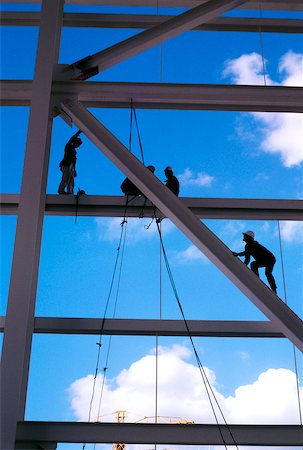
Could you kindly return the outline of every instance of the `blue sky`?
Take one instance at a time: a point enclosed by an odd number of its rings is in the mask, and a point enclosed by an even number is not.
[[[302,199],[302,123],[295,114],[256,114],[236,112],[178,111],[155,111],[137,110],[146,164],[155,164],[158,178],[164,180],[163,167],[171,164],[181,182],[181,196],[204,197]],[[79,217],[76,225],[73,217],[46,217],[44,223],[36,312],[37,316],[102,317],[117,252],[121,220]],[[278,339],[253,339],[201,338],[194,341],[230,422],[239,422],[241,416],[253,424],[258,416],[262,423],[299,423],[294,386],[294,364],[292,343]],[[232,83],[263,84],[259,33],[188,32],[162,45],[162,68],[159,47],[145,52],[98,75],[92,81],[161,81],[181,83]],[[34,335],[26,415],[27,420],[84,420],[88,416],[87,399],[96,362],[96,336]],[[164,242],[186,319],[239,320],[266,320],[257,308],[205,258],[191,246],[191,243],[167,219],[163,223]],[[113,411],[125,408],[131,412],[130,419],[154,413],[154,379],[149,369],[155,362],[154,350],[156,343],[154,337],[113,337],[102,413],[114,421]],[[144,226],[150,220],[136,219],[128,222],[116,317],[127,318],[159,318],[160,300],[160,247],[155,225],[146,230]],[[209,411],[202,409],[194,390],[200,388],[189,340],[185,338],[159,338],[159,364],[163,366],[159,389],[159,415],[179,415],[198,422],[210,421]],[[18,193],[20,189],[29,109],[3,107],[1,111],[1,192]],[[93,195],[120,195],[120,184],[125,176],[84,136],[78,154],[76,186]],[[263,43],[269,84],[297,84],[302,66],[302,38],[297,35],[283,35],[263,33]],[[1,79],[32,79],[38,30],[31,27],[1,28]],[[284,298],[277,221],[246,221],[208,220],[204,223],[235,251],[242,250],[242,231],[253,228],[257,239],[277,256],[275,271],[279,295]],[[280,222],[288,304],[302,318],[303,227],[299,222]],[[137,30],[70,29],[63,29],[59,63],[71,63],[134,34]],[[47,193],[56,193],[60,177],[58,166],[66,142],[76,129],[71,129],[57,117],[53,127]],[[1,315],[5,314],[16,219],[1,216],[1,256],[3,263],[1,290]],[[92,109],[92,113],[124,143],[128,146],[130,110]],[[166,319],[182,319],[163,265],[162,317]],[[184,383],[188,385],[187,397],[191,402],[190,408],[178,397]],[[303,378],[302,355],[297,352],[299,377],[302,386]],[[100,367],[104,366],[108,341],[105,336]],[[145,412],[131,389],[134,383],[142,404],[146,401]],[[134,132],[133,151],[140,158],[139,146]],[[119,12],[119,8],[100,8],[97,12]],[[256,399],[263,399],[261,418]],[[87,10],[79,7],[66,7],[66,11]],[[170,379],[166,379],[170,366],[175,368]],[[113,313],[114,297],[109,307],[109,317]],[[139,13],[143,9],[133,8],[128,12]],[[77,448],[61,444],[58,449]],[[272,13],[264,12],[263,17],[271,17]],[[123,398],[121,390],[131,395]],[[172,12],[161,8],[160,13]]]

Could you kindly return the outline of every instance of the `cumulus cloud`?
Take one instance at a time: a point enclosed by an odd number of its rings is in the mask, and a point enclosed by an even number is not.
[[[182,264],[186,264],[190,262],[197,262],[195,261],[207,262],[209,261],[207,257],[195,246],[194,245],[190,245],[189,247],[182,251],[178,252],[175,256],[175,258],[176,262]]]
[[[191,169],[187,168],[186,168],[182,174],[178,175],[178,177],[183,186],[188,186],[207,187],[211,186],[215,178],[211,176],[204,172],[199,172],[195,174]]]
[[[266,85],[272,85],[273,81],[266,74],[265,82],[264,81],[264,71],[262,59],[261,55],[254,52],[249,54],[244,54],[237,58],[226,61],[225,68],[223,72],[223,76],[226,77],[231,76],[235,84],[248,85],[263,85],[266,83]]]
[[[158,236],[158,229],[154,220],[149,228],[152,218],[146,218],[140,219],[134,218],[127,218],[127,227],[126,231],[127,235],[126,242],[129,243],[135,244],[144,239],[151,239]],[[99,240],[112,242],[119,240],[121,232],[121,226],[122,218],[96,218],[95,221],[97,225],[97,229]],[[173,230],[174,226],[169,220],[164,220],[162,223],[162,233],[166,234]]]
[[[285,242],[290,243],[303,243],[303,222],[299,221],[281,221],[280,224],[281,237]]]
[[[301,114],[295,113],[251,113],[260,126],[258,131],[261,137],[261,149],[265,152],[279,155],[285,167],[293,167],[301,164],[303,160],[303,140],[302,136],[303,126],[302,118]],[[237,84],[250,85],[264,85],[263,66],[261,54],[253,53],[242,55],[238,58],[226,61],[223,77],[231,77],[232,81]],[[302,78],[303,54],[294,53],[293,51],[289,51],[281,57],[278,68],[278,73],[283,80],[280,82],[273,81],[267,74],[265,79],[266,85],[297,86],[302,86],[303,79]]]
[[[210,368],[204,367],[206,375],[228,423],[275,424],[298,424],[299,420],[296,377],[291,370],[283,368],[275,369],[271,368],[260,374],[256,380],[249,384],[241,386],[234,390],[234,394],[226,397],[221,393],[217,383],[215,373]],[[169,347],[159,347],[158,362],[158,416],[177,417],[198,423],[215,423],[199,369],[190,361],[191,353],[184,345],[173,345]],[[104,421],[116,421],[115,415],[108,415],[118,410],[128,410],[126,421],[135,422],[146,416],[155,416],[155,387],[156,361],[155,350],[123,369],[115,378],[105,380],[100,411]],[[89,405],[92,391],[93,375],[88,375],[72,383],[68,389],[72,410],[77,420],[87,421]],[[96,381],[96,393],[91,416],[92,421],[97,421],[99,398],[103,379],[100,373]],[[303,387],[300,394],[303,401]]]

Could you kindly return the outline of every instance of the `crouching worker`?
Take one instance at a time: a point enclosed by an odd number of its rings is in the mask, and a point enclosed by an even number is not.
[[[79,137],[81,130],[80,130],[72,136],[65,146],[64,152],[64,156],[59,165],[60,169],[62,172],[62,178],[58,190],[58,194],[73,194],[74,188],[74,178],[77,176],[76,171],[76,166],[77,154],[76,149],[82,144],[82,140]]]
[[[121,185],[121,189],[124,195],[129,196],[136,196],[143,195],[142,193],[129,178],[125,178]],[[146,167],[153,173],[155,172],[155,167],[151,165],[150,165]]]
[[[243,241],[246,243],[244,251],[239,253],[232,252],[234,256],[245,256],[244,264],[248,265],[252,256],[255,259],[252,261],[250,266],[252,271],[259,277],[259,267],[265,267],[265,274],[267,278],[269,284],[273,292],[277,293],[277,288],[275,280],[272,273],[276,260],[275,256],[267,249],[258,242],[254,240],[254,232],[249,230],[243,233]]]

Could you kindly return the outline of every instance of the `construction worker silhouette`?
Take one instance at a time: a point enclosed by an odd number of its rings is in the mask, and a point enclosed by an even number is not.
[[[59,165],[60,169],[62,172],[62,178],[58,188],[58,194],[73,194],[74,188],[74,178],[77,176],[76,171],[76,166],[77,154],[76,149],[82,144],[82,140],[79,137],[81,130],[78,130],[70,139],[65,146],[64,152],[64,156]]]
[[[121,185],[121,189],[124,194],[124,195],[131,196],[136,196],[143,195],[142,193],[129,178],[125,178]],[[155,167],[151,165],[148,165],[147,167],[153,174],[155,171]]]
[[[252,256],[255,259],[252,261],[250,266],[252,271],[259,277],[259,267],[265,267],[265,274],[267,278],[269,284],[272,290],[276,293],[277,289],[276,283],[272,273],[276,260],[275,256],[267,249],[258,242],[254,240],[254,232],[250,230],[243,233],[243,241],[246,243],[244,251],[239,253],[235,252],[232,252],[234,256],[245,256],[244,264],[248,265]]]
[[[170,189],[177,197],[179,194],[179,182],[177,178],[174,175],[172,167],[168,166],[164,169],[164,171],[165,175],[167,179],[166,178],[165,184],[168,189]]]

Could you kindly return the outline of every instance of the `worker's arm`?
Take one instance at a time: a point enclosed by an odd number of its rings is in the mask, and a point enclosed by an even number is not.
[[[245,251],[241,252],[238,253],[236,252],[232,252],[233,256],[245,256]]]
[[[69,140],[66,145],[70,144],[71,143],[77,138],[78,138],[78,137],[82,131],[80,130],[78,130]]]

